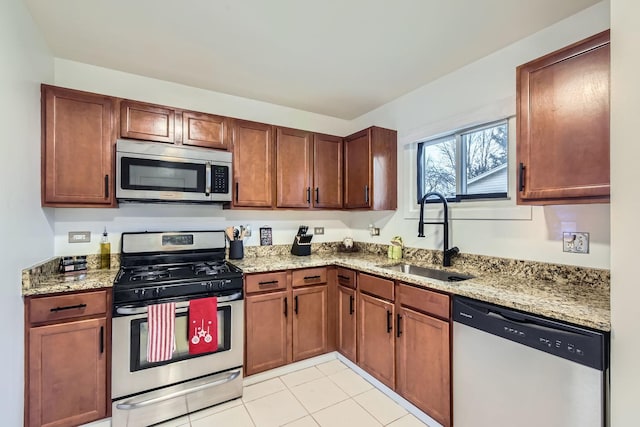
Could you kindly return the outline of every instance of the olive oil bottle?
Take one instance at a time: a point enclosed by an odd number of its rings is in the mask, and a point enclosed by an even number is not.
[[[100,245],[100,269],[109,269],[111,266],[111,256],[110,241],[109,243],[106,227],[105,228],[102,237]]]

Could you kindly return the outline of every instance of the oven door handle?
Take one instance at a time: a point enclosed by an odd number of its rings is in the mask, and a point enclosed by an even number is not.
[[[131,315],[144,314],[148,312],[148,307],[146,306],[139,307],[133,306],[122,306],[116,308],[116,313],[123,315]],[[218,297],[217,300],[218,303],[223,303],[242,299],[242,292],[238,292],[227,296]],[[176,303],[176,313],[184,312],[188,311],[189,301],[182,302]]]
[[[116,405],[116,408],[122,410],[133,410],[159,403],[172,399],[220,385],[233,381],[240,375],[241,371],[239,368],[233,371],[230,371],[228,376],[214,381],[187,389],[178,391],[165,395],[140,401],[136,401],[136,398],[130,399]]]

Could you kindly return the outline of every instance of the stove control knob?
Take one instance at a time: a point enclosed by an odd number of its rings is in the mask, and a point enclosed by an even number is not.
[[[218,289],[222,289],[221,290],[225,288],[225,282],[224,280],[220,280],[218,283]]]
[[[153,289],[153,295],[156,297],[160,297],[162,295],[163,291],[166,288],[162,287],[163,288],[158,287],[158,288]]]

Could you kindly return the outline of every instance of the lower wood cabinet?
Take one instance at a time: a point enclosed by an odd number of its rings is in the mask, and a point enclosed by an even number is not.
[[[397,286],[396,347],[396,391],[423,411],[446,427],[451,426],[451,376],[450,351],[449,296],[442,294],[401,284]]]
[[[395,312],[393,297],[394,282],[365,274],[358,274],[358,314],[357,361],[358,365],[390,388],[395,388],[395,341],[393,323]],[[390,299],[383,299],[386,295]]]
[[[315,268],[250,275],[245,276],[245,289],[247,293],[245,301],[245,328],[246,346],[245,373],[250,375],[300,360],[328,352],[329,333],[328,328],[328,292],[326,268]],[[307,281],[313,284],[297,283],[297,277]],[[294,288],[292,282],[296,282]]]
[[[25,313],[28,327],[26,331],[25,402],[25,426],[75,426],[107,417],[110,405],[107,368],[108,364],[110,328],[107,315],[108,299],[106,291],[28,298]]]
[[[336,345],[338,351],[350,360],[355,363],[356,359],[356,290],[344,286],[338,285],[337,310],[338,313],[337,318]]]

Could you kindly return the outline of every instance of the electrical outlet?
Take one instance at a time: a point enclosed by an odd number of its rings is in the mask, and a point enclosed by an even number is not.
[[[91,232],[89,231],[70,231],[72,232],[68,232],[68,242],[71,243],[87,243],[91,241]]]
[[[371,226],[369,230],[370,230],[370,235],[373,236],[379,236],[380,234],[380,228]]]
[[[314,227],[314,234],[317,235],[323,235],[324,233],[324,227]]]
[[[244,228],[245,233],[245,237],[251,237],[251,226],[249,225],[245,225]]]
[[[563,232],[563,251],[571,253],[589,253],[589,233],[583,232]]]

